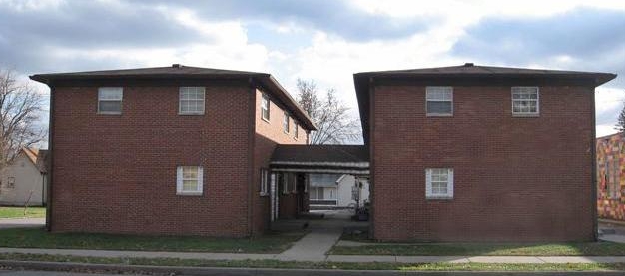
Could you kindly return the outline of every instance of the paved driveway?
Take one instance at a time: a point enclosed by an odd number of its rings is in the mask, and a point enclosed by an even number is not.
[[[41,227],[45,226],[45,218],[19,218],[15,219],[0,219],[0,229],[12,228],[33,227]]]

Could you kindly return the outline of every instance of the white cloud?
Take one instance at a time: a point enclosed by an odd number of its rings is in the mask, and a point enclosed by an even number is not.
[[[354,41],[316,29],[311,25],[296,24],[294,20],[282,20],[278,18],[272,22],[260,22],[279,34],[312,34],[312,42],[308,45],[287,49],[272,49],[269,43],[249,43],[245,20],[235,17],[220,21],[200,16],[194,9],[176,8],[163,4],[154,8],[170,21],[197,31],[202,40],[178,45],[161,45],[129,47],[76,48],[40,47],[52,61],[81,60],[88,67],[83,69],[108,69],[150,66],[166,66],[173,63],[204,67],[266,72],[274,74],[293,94],[297,78],[315,79],[321,89],[333,87],[340,93],[340,98],[351,106],[355,112],[357,107],[353,84],[352,74],[357,72],[460,65],[466,62],[474,62],[479,65],[481,60],[462,60],[449,54],[452,47],[460,38],[466,35],[465,30],[485,17],[543,17],[558,14],[584,6],[625,10],[625,1],[589,1],[584,0],[556,1],[503,1],[489,0],[475,1],[443,0],[439,1],[363,0],[350,0],[352,5],[371,14],[381,14],[401,18],[431,18],[435,23],[424,31],[401,38]],[[619,107],[624,98],[621,94],[623,89],[599,88],[596,95],[598,126],[597,134],[609,133],[613,127]],[[568,69],[577,66],[581,61],[574,56],[558,55],[538,62],[526,61],[536,67]],[[28,1],[0,0],[0,6],[9,6],[15,9],[52,9],[64,0]],[[624,60],[625,49],[613,49],[613,60],[600,60],[596,63],[613,63]],[[119,10],[128,10],[132,4],[115,0],[107,0]],[[58,70],[76,70],[72,68],[58,67]],[[166,41],[177,37],[164,37]],[[4,38],[0,32],[0,44]],[[113,67],[94,67],[103,65]]]

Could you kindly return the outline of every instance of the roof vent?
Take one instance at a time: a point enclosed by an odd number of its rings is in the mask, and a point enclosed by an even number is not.
[[[474,63],[466,63],[465,62],[464,67],[473,67],[474,65]]]
[[[175,68],[180,68],[183,67],[179,64],[172,64],[172,67]]]

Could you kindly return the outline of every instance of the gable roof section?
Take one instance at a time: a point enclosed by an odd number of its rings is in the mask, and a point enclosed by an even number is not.
[[[571,82],[582,82],[594,87],[599,86],[615,78],[617,74],[589,72],[534,69],[513,68],[509,67],[475,66],[472,62],[459,66],[388,71],[366,72],[357,73],[353,75],[354,82],[363,132],[363,139],[368,145],[369,127],[368,123],[369,115],[369,88],[375,85],[376,81],[385,80],[395,81],[400,80],[432,81],[436,80],[485,81],[486,85],[489,81],[533,81],[537,80]]]
[[[368,174],[369,170],[369,162],[368,149],[363,145],[294,145],[278,144],[274,151],[270,163],[273,169],[277,171],[296,171],[303,172],[351,174]]]
[[[154,79],[199,79],[246,80],[250,79],[264,88],[283,103],[289,110],[300,122],[304,126],[310,130],[316,130],[316,126],[306,111],[302,109],[292,96],[286,90],[272,75],[265,73],[216,69],[184,66],[175,64],[170,67],[162,67],[131,69],[77,72],[45,74],[38,74],[30,76],[31,79],[52,86],[58,81],[85,80],[139,79],[149,80]]]
[[[40,149],[24,147],[22,150],[35,167],[42,173],[46,173],[47,170],[46,167],[47,150],[40,150]]]

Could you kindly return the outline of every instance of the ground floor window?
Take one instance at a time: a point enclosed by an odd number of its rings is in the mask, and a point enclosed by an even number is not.
[[[311,187],[309,193],[311,201],[312,200],[323,199],[323,188],[319,187]]]
[[[449,168],[429,168],[425,170],[426,180],[426,198],[437,199],[449,199],[453,198],[453,169]]]
[[[203,168],[199,166],[177,166],[177,194],[182,195],[201,195],[203,192]]]
[[[336,195],[337,193],[336,188],[328,187],[310,187],[309,192],[310,204],[317,205],[337,205],[337,199]]]

